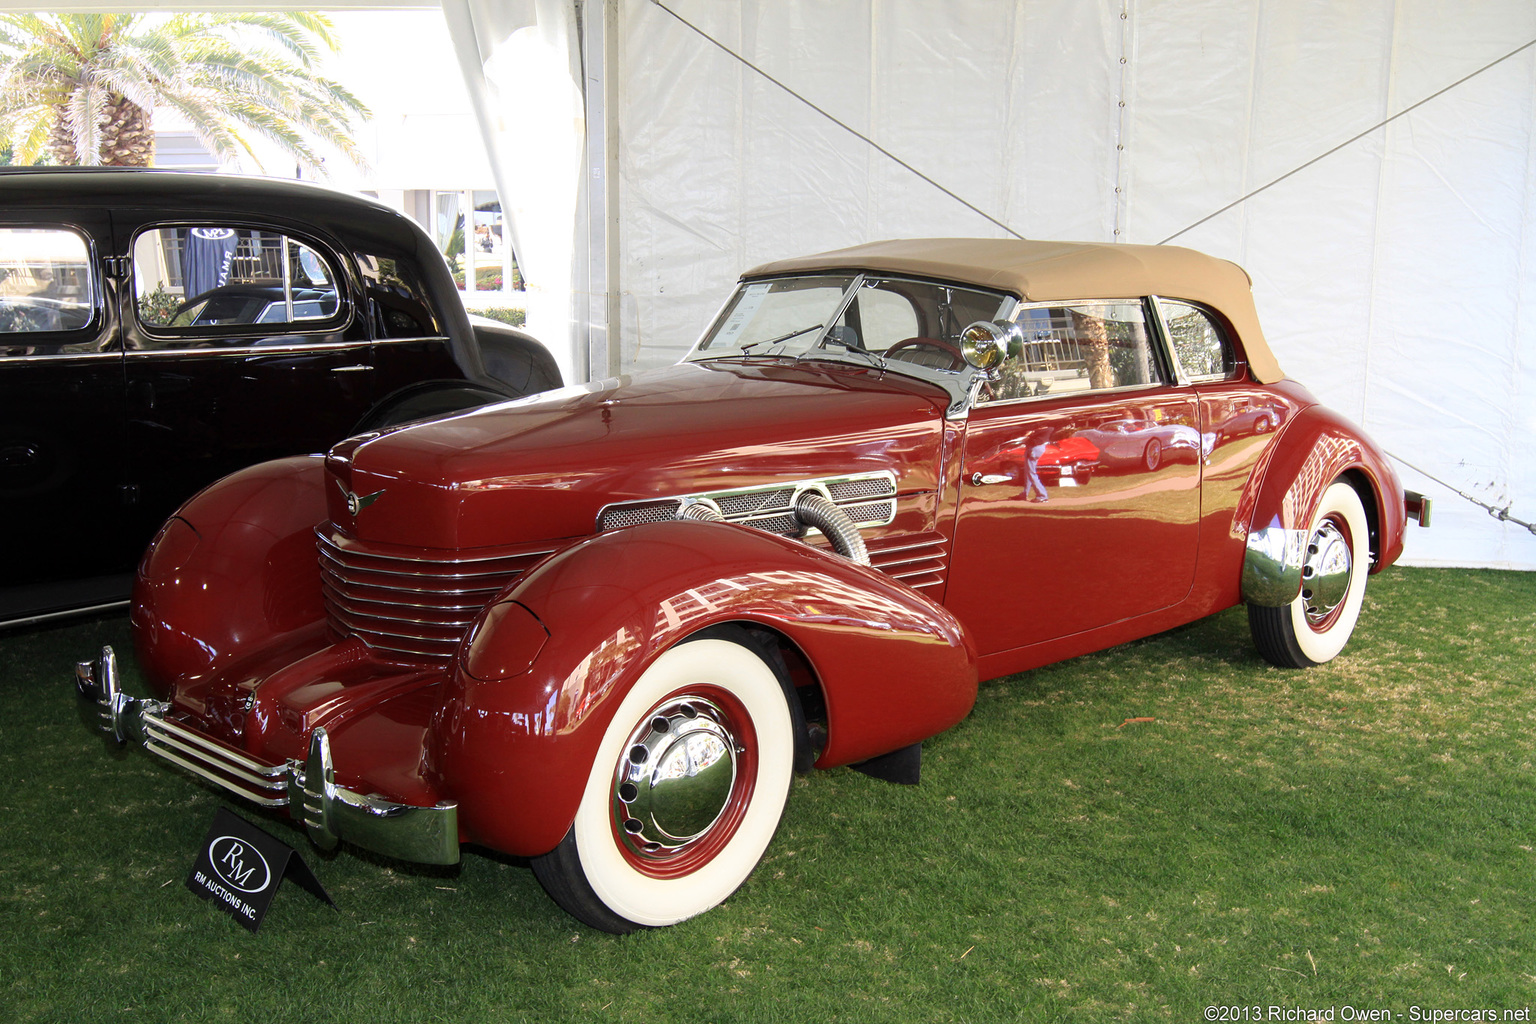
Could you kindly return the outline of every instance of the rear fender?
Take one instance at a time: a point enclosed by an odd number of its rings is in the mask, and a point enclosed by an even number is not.
[[[514,854],[534,857],[555,847],[571,825],[600,741],[619,703],[647,667],[669,647],[719,622],[755,624],[774,630],[798,648],[818,678],[826,701],[830,737],[818,764],[823,767],[863,760],[919,741],[959,722],[975,701],[977,678],[975,649],[958,622],[942,607],[882,574],[798,542],[727,523],[676,521],[605,533],[567,549],[529,573],[484,612],[460,652],[437,728],[432,759],[442,789],[460,800],[460,824],[468,838]]]
[[[1383,453],[1357,427],[1325,407],[1315,405],[1302,410],[1275,440],[1251,507],[1242,577],[1243,600],[1250,604],[1278,607],[1291,603],[1299,594],[1308,530],[1325,489],[1341,477],[1357,489],[1370,523],[1371,572],[1375,572],[1396,560],[1401,551],[1405,517],[1404,496],[1400,482]]]

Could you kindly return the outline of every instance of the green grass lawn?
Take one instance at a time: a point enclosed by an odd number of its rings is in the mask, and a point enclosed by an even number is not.
[[[1385,1009],[1409,1022],[1413,1008],[1518,1010],[1536,1004],[1536,685],[1536,573],[1395,569],[1373,579],[1355,638],[1335,664],[1301,673],[1273,669],[1256,659],[1241,609],[1148,640],[985,685],[968,720],[926,744],[923,784],[899,788],[841,769],[797,779],[783,826],[758,871],[724,907],[673,928],[616,938],[579,927],[547,900],[525,865],[474,850],[453,870],[387,863],[352,849],[322,855],[284,820],[238,806],[137,749],[113,755],[80,724],[69,666],[107,641],[128,650],[126,621],[116,619],[0,637],[0,765],[10,782],[0,802],[0,1021],[829,1021],[1204,1020],[1210,1004],[1303,1010]],[[297,847],[340,905],[337,911],[286,884],[254,936],[183,887],[199,842],[221,802]]]

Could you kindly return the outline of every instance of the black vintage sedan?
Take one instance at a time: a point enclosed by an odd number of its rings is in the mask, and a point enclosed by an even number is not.
[[[239,468],[276,457],[321,451],[361,431],[558,387],[560,374],[548,351],[524,333],[468,317],[441,256],[415,222],[376,202],[309,184],[282,180],[119,169],[0,170],[0,533],[8,551],[0,572],[0,626],[119,603],[128,596],[134,565],[155,530],[176,507],[205,485]]]

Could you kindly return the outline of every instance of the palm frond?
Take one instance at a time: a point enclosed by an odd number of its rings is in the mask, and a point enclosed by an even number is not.
[[[107,91],[92,79],[87,79],[75,89],[64,106],[66,123],[73,141],[77,163],[86,166],[100,165],[101,130]]]
[[[24,137],[20,145],[15,148],[16,155],[27,163],[37,162],[51,134],[51,120],[40,113],[33,120],[31,127]]]
[[[57,118],[56,143],[67,133],[82,161],[97,160],[99,148],[118,127],[104,120],[107,108],[121,109],[119,97],[148,113],[163,105],[184,117],[202,142],[222,161],[255,157],[245,133],[267,138],[310,166],[320,166],[314,143],[332,146],[361,166],[364,157],[350,136],[353,124],[370,116],[367,107],[349,89],[317,72],[324,52],[338,49],[333,23],[322,14],[298,12],[137,13],[8,13],[0,14],[0,116],[19,126],[28,94],[35,107]]]

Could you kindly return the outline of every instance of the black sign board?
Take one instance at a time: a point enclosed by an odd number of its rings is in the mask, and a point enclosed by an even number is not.
[[[194,894],[214,902],[252,932],[257,930],[282,880],[288,877],[333,907],[334,903],[310,869],[292,848],[224,808],[219,807],[186,883]]]

